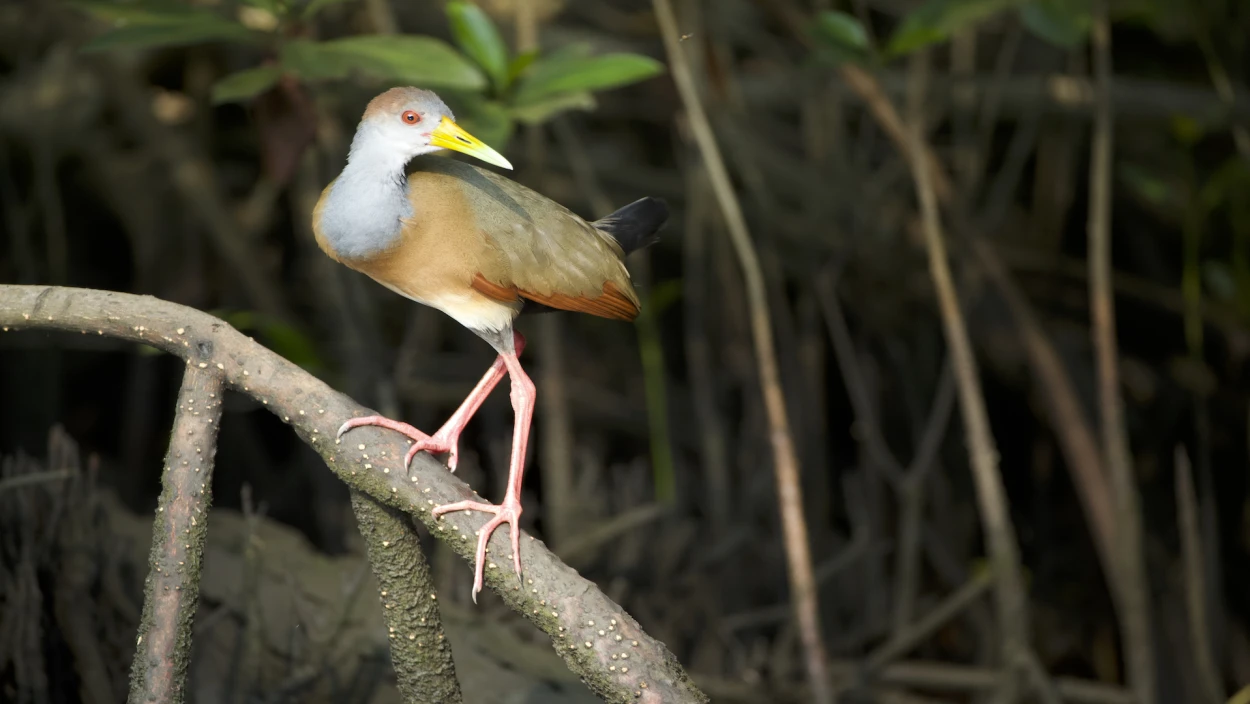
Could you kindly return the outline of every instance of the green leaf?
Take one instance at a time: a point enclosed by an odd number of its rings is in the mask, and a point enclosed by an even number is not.
[[[121,48],[135,49],[190,45],[217,41],[254,42],[259,40],[258,35],[240,25],[213,17],[212,21],[196,19],[189,21],[170,23],[145,23],[126,26],[113,30],[95,38],[82,47],[82,51],[93,52]]]
[[[582,42],[572,42],[547,52],[544,61],[570,61],[574,59],[584,59],[593,56],[593,47],[590,42]]]
[[[346,78],[354,68],[354,64],[336,53],[329,42],[318,42],[310,40],[297,39],[283,43],[280,52],[280,60],[283,67],[308,82]]]
[[[1209,260],[1203,263],[1202,272],[1202,277],[1207,289],[1217,298],[1224,300],[1232,300],[1236,298],[1238,292],[1236,279],[1229,264],[1213,260]]]
[[[1117,165],[1116,172],[1118,179],[1128,190],[1133,195],[1147,205],[1161,213],[1172,215],[1183,212],[1185,205],[1184,185],[1178,182],[1173,174],[1127,162]]]
[[[1040,38],[1060,47],[1072,48],[1084,41],[1092,25],[1092,15],[1088,0],[1034,0],[1020,8],[1020,17],[1023,24],[1028,30]]]
[[[303,20],[311,20],[322,11],[328,7],[350,1],[348,0],[311,0],[305,6],[301,13]]]
[[[517,105],[536,103],[555,95],[603,90],[637,82],[664,72],[664,65],[652,58],[634,54],[618,53],[589,57],[581,57],[569,55],[551,56],[537,61],[520,84],[516,98]]]
[[[445,7],[450,22],[452,34],[460,48],[482,68],[491,79],[495,87],[500,90],[506,87],[508,80],[508,52],[503,40],[490,18],[474,3],[461,0],[454,0]]]
[[[1192,147],[1206,135],[1206,127],[1196,118],[1187,115],[1175,114],[1169,120],[1169,130],[1175,138],[1183,145],[1187,147]]]
[[[1239,155],[1233,155],[1224,161],[1208,178],[1199,191],[1198,197],[1202,207],[1209,213],[1224,204],[1234,202],[1244,205],[1247,196],[1250,196],[1250,163]]]
[[[818,42],[819,52],[827,58],[838,64],[845,63],[862,63],[871,58],[872,49],[866,30],[857,18],[845,13],[836,11],[827,11],[819,14],[810,29],[811,33]]]
[[[259,331],[274,352],[310,372],[317,373],[325,367],[313,341],[298,329],[290,325],[277,320],[268,319],[261,322]]]
[[[512,106],[509,112],[512,118],[522,123],[532,125],[543,123],[560,113],[575,109],[586,110],[591,110],[595,108],[596,102],[592,94],[583,91],[579,92],[550,95],[534,101]]]
[[[192,7],[182,3],[153,1],[135,2],[121,2],[114,0],[79,0],[70,4],[103,20],[113,22],[117,27],[135,24],[172,23],[198,18],[206,18],[210,20],[221,20],[218,15],[210,11]]]
[[[122,47],[137,48],[184,45],[216,41],[254,42],[260,39],[260,35],[237,23],[208,10],[160,1],[134,2],[119,2],[96,0],[73,3],[76,7],[112,24],[113,29],[95,38],[83,47],[84,51],[96,51]]]
[[[264,66],[237,72],[225,77],[215,83],[212,89],[212,102],[218,104],[246,100],[264,92],[274,85],[281,76],[281,68],[276,66]]]
[[[538,49],[532,49],[519,54],[509,63],[506,84],[510,86],[530,67],[537,58],[539,54]]]
[[[947,40],[956,33],[1013,6],[1020,4],[1023,0],[927,0],[924,4],[906,16],[892,35],[887,48],[887,53],[892,56],[902,56],[929,45]]]
[[[343,79],[357,72],[379,79],[433,87],[479,90],[486,86],[485,78],[473,64],[447,44],[434,38],[401,35],[389,36],[373,35],[353,37],[323,42],[296,40],[285,43],[282,48],[282,65],[307,81]]]

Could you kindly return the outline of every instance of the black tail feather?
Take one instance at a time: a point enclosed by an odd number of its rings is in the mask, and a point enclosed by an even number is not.
[[[596,228],[612,236],[627,254],[655,243],[659,240],[659,231],[668,219],[669,211],[665,202],[659,198],[644,197],[593,223]]]

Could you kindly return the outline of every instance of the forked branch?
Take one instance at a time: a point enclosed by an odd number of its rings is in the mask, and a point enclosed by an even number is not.
[[[186,360],[192,369],[214,370],[229,388],[250,396],[290,425],[347,485],[379,503],[420,520],[467,562],[473,561],[473,533],[485,520],[477,513],[460,513],[432,520],[430,507],[475,497],[468,487],[427,454],[417,455],[410,474],[404,471],[402,459],[408,443],[397,434],[373,427],[354,430],[340,443],[333,438],[344,419],[372,412],[219,320],[198,310],[144,296],[73,288],[0,285],[0,328],[57,330],[113,337],[156,347]],[[485,581],[509,606],[547,633],[566,664],[599,696],[609,702],[707,702],[666,647],[643,631],[638,623],[605,595],[531,537],[521,540],[525,580],[520,585],[510,569],[488,566]],[[508,536],[501,531],[491,542],[492,556],[509,555]]]

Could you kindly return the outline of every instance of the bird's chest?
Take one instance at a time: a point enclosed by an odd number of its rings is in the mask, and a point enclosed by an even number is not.
[[[444,312],[468,327],[479,330],[504,330],[519,311],[519,304],[512,305],[489,299],[472,288],[473,277],[484,268],[490,268],[491,252],[477,231],[460,233],[457,237],[441,236],[425,227],[414,225],[405,234],[399,246],[378,256],[344,263],[398,294]]]

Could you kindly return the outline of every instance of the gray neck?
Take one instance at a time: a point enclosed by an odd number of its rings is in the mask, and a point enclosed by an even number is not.
[[[321,216],[320,228],[328,244],[339,257],[347,259],[367,258],[387,249],[395,243],[401,232],[401,220],[414,214],[408,197],[405,167],[409,156],[379,145],[363,124],[355,136],[346,166],[327,195]]]

